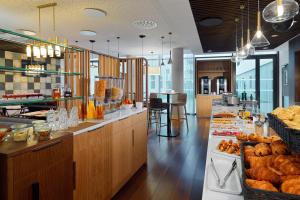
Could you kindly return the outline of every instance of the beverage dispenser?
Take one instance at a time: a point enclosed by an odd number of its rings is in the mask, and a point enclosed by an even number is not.
[[[221,76],[219,77],[217,77],[216,82],[217,94],[219,95],[225,93],[227,93],[227,79],[225,77]]]
[[[207,76],[203,76],[205,77],[201,77],[200,85],[201,87],[201,94],[210,94],[211,92],[211,79]]]

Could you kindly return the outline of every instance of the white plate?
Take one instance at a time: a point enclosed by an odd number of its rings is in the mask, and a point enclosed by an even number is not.
[[[223,156],[235,158],[240,159],[240,156],[239,156],[235,154],[231,154],[224,152],[222,152],[216,149],[215,148],[212,152],[216,154],[222,155]]]
[[[208,189],[214,191],[224,193],[232,194],[237,195],[241,195],[242,191],[240,180],[238,173],[239,169],[236,169],[231,175],[228,179],[224,187],[225,188],[220,188],[217,183],[215,174],[214,173],[210,162],[209,165],[207,169],[207,185]],[[226,174],[230,169],[232,165],[233,159],[227,159],[225,158],[223,159],[219,157],[217,159],[213,158],[215,166],[222,182]]]

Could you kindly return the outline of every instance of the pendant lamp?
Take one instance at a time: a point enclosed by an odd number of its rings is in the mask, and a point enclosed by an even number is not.
[[[233,62],[237,62],[238,58],[239,60],[238,55],[238,48],[237,33],[237,24],[239,20],[237,17],[235,20],[235,45],[236,51],[233,53],[232,54],[231,61]]]
[[[166,65],[164,64],[163,53],[163,46],[164,36],[161,37],[162,45],[162,59],[161,66],[162,66]]]
[[[107,55],[110,55],[110,40],[105,41],[107,42]]]
[[[267,22],[274,23],[278,23],[283,22],[295,17],[299,12],[299,7],[298,3],[294,0],[275,0],[266,6],[263,11],[263,19]]]
[[[120,56],[120,52],[119,43],[120,37],[116,37],[117,41],[118,49],[118,59]]]
[[[144,57],[144,45],[143,41],[146,36],[147,35],[139,35],[139,39],[140,37],[142,41],[142,57]]]
[[[248,1],[248,3],[247,10],[248,8],[247,19],[248,26],[247,31],[247,42],[246,47],[245,45],[247,52],[248,50],[248,55],[254,55],[255,51],[255,48],[252,46],[250,38],[250,27],[249,23],[250,25],[249,16],[249,11],[250,7],[249,0]]]
[[[251,43],[255,48],[258,47],[265,47],[270,45],[270,43],[264,35],[261,29],[261,14],[260,9],[259,0],[258,0],[258,4],[257,19],[257,30],[252,40],[251,39]]]
[[[243,32],[244,34],[243,19],[243,14],[244,6],[242,5],[240,6],[241,12],[241,44],[240,48],[238,52],[238,57],[242,59],[243,59],[247,58],[248,54],[247,54],[248,52],[245,46],[244,45],[244,37],[242,36],[244,36]]]
[[[172,54],[171,56],[172,52],[171,53],[172,49],[172,32],[169,32],[170,46],[170,53],[169,57],[168,64],[172,64]]]

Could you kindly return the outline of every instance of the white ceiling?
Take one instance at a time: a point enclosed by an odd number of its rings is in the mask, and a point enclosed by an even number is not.
[[[160,38],[162,35],[166,36],[165,43],[165,52],[167,55],[169,48],[169,43],[168,32],[173,32],[173,47],[182,47],[186,50],[191,50],[192,53],[197,54],[202,53],[202,49],[190,6],[189,0],[56,0],[57,4],[56,11],[56,34],[52,30],[52,8],[43,9],[41,18],[42,24],[41,33],[42,37],[46,39],[52,36],[57,35],[68,39],[71,44],[77,39],[79,42],[79,46],[91,48],[91,44],[87,41],[91,39],[97,40],[93,49],[107,54],[107,45],[106,40],[110,40],[110,47],[112,56],[117,54],[117,42],[116,37],[120,35],[120,51],[122,56],[137,56],[141,55],[141,39],[137,36],[145,33],[144,46],[144,54],[148,54],[153,51],[157,54],[161,54],[161,43]],[[13,30],[20,29],[30,29],[38,32],[38,12],[37,5],[53,2],[52,0],[0,0],[0,27]],[[158,24],[158,28],[151,30],[141,30],[134,27],[131,22],[141,19],[155,20]],[[107,11],[107,16],[103,18],[92,18],[85,15],[83,11],[85,7],[94,7]],[[88,29],[98,32],[95,37],[87,37],[79,35],[79,30]]]

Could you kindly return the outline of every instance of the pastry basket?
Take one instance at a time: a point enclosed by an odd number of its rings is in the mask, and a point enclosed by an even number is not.
[[[290,150],[300,153],[300,131],[288,128],[288,126],[281,120],[277,118],[277,117],[270,113],[268,113],[269,125],[270,127],[274,129],[274,130],[282,139],[288,146]]]
[[[246,164],[244,160],[244,147],[248,145],[254,146],[259,143],[255,142],[243,142],[240,149],[241,151],[241,155],[240,153],[241,158],[242,176],[242,187],[244,198],[244,200],[300,200],[300,196],[296,195],[289,194],[280,192],[274,192],[257,189],[251,187],[246,184],[246,178],[247,180],[246,172],[246,168],[250,167],[248,165],[244,165]]]

